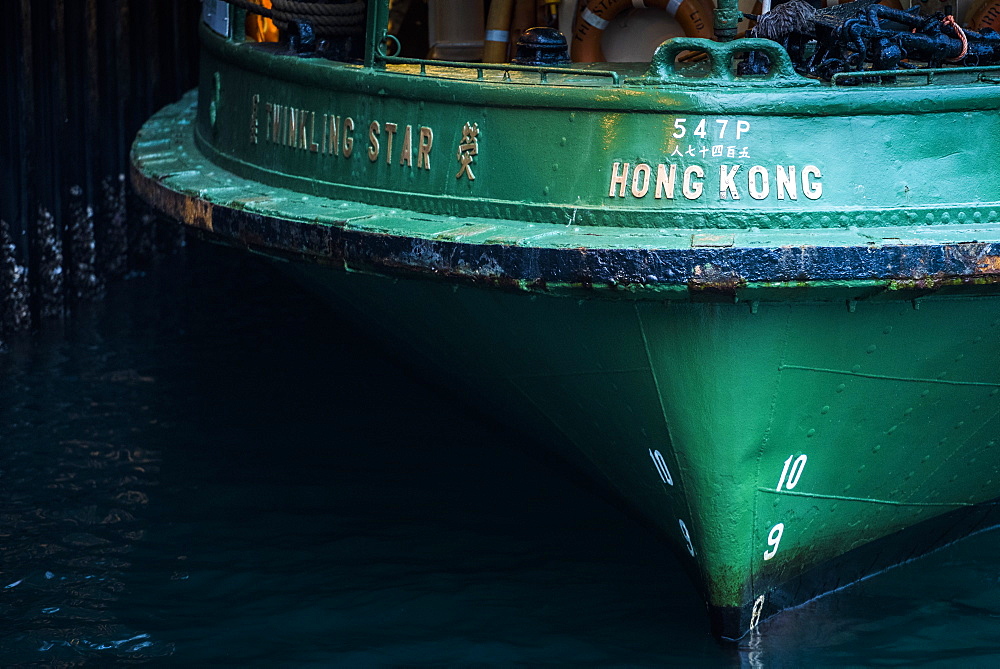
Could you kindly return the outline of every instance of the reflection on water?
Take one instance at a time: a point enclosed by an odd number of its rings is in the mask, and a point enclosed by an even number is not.
[[[0,615],[4,620],[2,655],[4,666],[39,661],[58,665],[88,657],[154,657],[172,654],[174,646],[124,623],[114,610],[126,583],[133,547],[142,539],[149,523],[146,513],[149,491],[157,485],[160,456],[148,435],[157,423],[148,403],[156,380],[129,369],[109,369],[108,365],[124,361],[95,341],[89,345],[57,338],[10,351],[4,360],[0,412],[2,439],[0,443],[0,580]]]
[[[0,665],[101,666],[116,663],[259,666],[478,665],[541,664],[605,666],[995,666],[1000,619],[1000,534],[983,535],[771,621],[739,649],[722,649],[709,637],[706,617],[693,588],[657,536],[539,454],[544,447],[480,422],[369,347],[365,339],[263,265],[221,249],[196,246],[156,270],[113,287],[106,302],[77,315],[63,330],[41,333],[0,355],[0,570]]]

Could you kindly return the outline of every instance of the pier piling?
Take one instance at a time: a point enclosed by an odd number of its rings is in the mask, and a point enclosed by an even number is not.
[[[129,146],[141,123],[155,110],[176,99],[196,84],[198,0],[15,0],[6,5],[5,18],[10,30],[0,49],[4,74],[0,82],[0,207],[0,343],[11,333],[71,312],[76,302],[98,298],[105,282],[147,265],[160,253],[176,251],[184,242],[177,226],[165,227],[129,197],[126,177]]]

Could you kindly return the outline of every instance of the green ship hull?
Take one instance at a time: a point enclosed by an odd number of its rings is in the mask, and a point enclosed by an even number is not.
[[[133,183],[141,196],[166,213],[222,241],[266,255],[430,370],[436,380],[459,387],[494,416],[559,447],[565,444],[668,537],[705,595],[716,635],[735,640],[780,611],[1000,522],[994,504],[1000,489],[1000,181],[994,176],[1000,149],[1000,89],[978,71],[948,74],[944,85],[880,85],[841,90],[793,75],[746,81],[719,71],[698,82],[678,82],[669,65],[678,49],[696,45],[721,58],[736,48],[681,40],[662,46],[649,69],[502,69],[416,64],[371,56],[363,66],[308,59],[216,34],[205,27],[201,89],[150,119],[133,146]]]

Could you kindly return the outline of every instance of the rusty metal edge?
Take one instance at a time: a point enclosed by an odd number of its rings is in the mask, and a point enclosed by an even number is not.
[[[190,193],[179,192],[146,175],[133,161],[131,175],[135,191],[152,206],[186,225],[213,234],[217,240],[281,258],[311,262],[335,267],[458,281],[498,287],[544,291],[557,285],[588,289],[599,288],[645,290],[681,287],[691,292],[719,292],[729,294],[754,285],[797,287],[831,285],[843,288],[850,284],[869,290],[878,284],[888,290],[929,290],[960,286],[995,286],[1000,293],[1000,244],[975,242],[948,244],[869,246],[815,246],[755,248],[713,247],[682,249],[615,249],[545,248],[435,240],[355,230],[261,214],[214,203]]]

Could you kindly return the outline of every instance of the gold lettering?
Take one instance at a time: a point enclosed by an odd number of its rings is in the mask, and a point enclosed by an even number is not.
[[[266,138],[268,141],[272,141],[277,131],[277,126],[276,117],[274,111],[274,105],[271,103],[266,103],[265,107],[266,117]]]
[[[315,126],[316,112],[310,112],[310,135],[309,150],[314,153],[319,151],[319,145],[316,141]]]
[[[343,122],[342,136],[343,138],[343,147],[342,154],[344,158],[348,158],[352,155],[354,143],[353,137],[349,136],[347,132],[353,132],[355,128],[354,120],[350,117],[346,117]]]
[[[613,163],[611,181],[609,192],[609,197],[616,197],[615,186],[619,186],[618,197],[624,197],[628,176],[630,169],[630,163]]]
[[[402,165],[407,165],[412,168],[413,164],[412,155],[412,125],[407,125],[405,129],[399,164]]]
[[[421,127],[419,133],[419,141],[418,150],[417,167],[430,170],[430,153],[433,142],[433,132],[431,128],[427,127]]]
[[[380,126],[378,121],[372,121],[369,127],[369,138],[368,157],[371,162],[375,162],[378,157],[380,149],[380,144],[377,137],[380,133]]]
[[[703,192],[703,183],[694,181],[693,178],[704,178],[704,170],[701,166],[693,165],[685,169],[683,177],[682,193],[686,199],[692,200],[700,197]]]
[[[286,141],[286,146],[294,148],[297,140],[299,114],[297,108],[289,108],[288,117],[288,127]]]
[[[308,149],[308,145],[306,133],[307,129],[306,120],[309,114],[308,111],[299,109],[299,124],[298,133],[296,139],[296,148],[304,150]]]
[[[668,172],[666,164],[658,164],[655,191],[655,199],[661,199],[665,196],[668,199],[674,199],[676,175],[676,165],[670,163]]]
[[[651,173],[651,167],[647,164],[641,163],[636,165],[633,175],[631,187],[631,192],[634,197],[640,198],[646,195],[649,189]]]
[[[478,154],[478,139],[480,132],[478,123],[472,123],[466,122],[462,129],[462,136],[457,150],[456,157],[461,166],[459,170],[456,174],[456,179],[466,176],[471,182],[476,178],[471,166],[475,158]]]
[[[385,122],[385,129],[387,138],[386,153],[386,163],[391,165],[391,156],[394,136],[397,130],[397,123]]]
[[[279,139],[281,136],[281,105],[275,105],[272,109],[271,124],[271,136],[267,138],[277,145]]]
[[[250,144],[258,144],[258,106],[260,99],[259,93],[252,96],[251,118],[250,139]]]
[[[328,153],[334,155],[339,155],[340,151],[339,136],[339,129],[341,121],[340,117],[331,115],[328,121]]]

